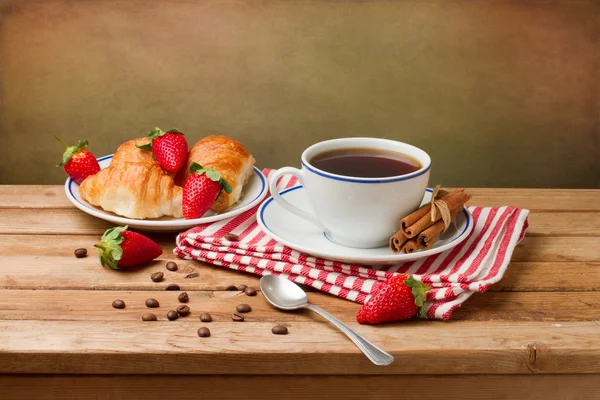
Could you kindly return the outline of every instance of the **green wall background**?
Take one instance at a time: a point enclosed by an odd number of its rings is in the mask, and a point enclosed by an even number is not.
[[[155,126],[181,129],[192,143],[213,132],[240,139],[256,157],[258,167],[298,166],[301,151],[315,141],[344,136],[379,136],[408,142],[424,148],[433,157],[432,184],[474,187],[539,187],[600,188],[600,1],[469,1],[465,0],[383,1],[198,1],[164,0],[132,1],[10,1],[0,0],[0,183],[63,184],[65,173],[53,165],[60,160],[61,148],[52,135],[57,134],[70,143],[87,137],[96,156],[113,153],[121,142],[142,135]]]

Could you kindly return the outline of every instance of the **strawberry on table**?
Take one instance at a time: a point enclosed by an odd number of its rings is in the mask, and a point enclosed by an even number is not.
[[[171,174],[177,174],[187,161],[188,151],[188,144],[183,133],[175,129],[164,132],[159,128],[155,128],[147,134],[151,143],[137,147],[143,150],[151,151],[155,159],[164,171]]]
[[[229,194],[232,190],[230,185],[217,171],[204,167],[192,161],[189,171],[191,173],[185,183],[182,196],[182,212],[185,219],[192,219],[199,218],[208,211],[222,190]]]
[[[85,149],[88,145],[88,141],[79,141],[78,146],[69,146],[55,135],[53,136],[64,146],[65,150],[62,162],[56,165],[58,167],[62,166],[66,172],[77,184],[81,184],[86,178],[99,172],[100,168],[98,161],[91,152]]]
[[[121,226],[107,229],[101,238],[101,243],[95,245],[99,250],[99,256],[101,264],[105,267],[113,269],[118,269],[130,267],[150,261],[158,257],[162,254],[162,250],[159,245],[144,235],[131,231],[127,230],[128,226]]]
[[[359,310],[357,314],[357,322],[364,324],[379,324],[409,319],[415,317],[419,311],[420,317],[426,317],[423,306],[427,292],[430,288],[412,277],[407,275],[398,275],[391,278],[384,283]]]

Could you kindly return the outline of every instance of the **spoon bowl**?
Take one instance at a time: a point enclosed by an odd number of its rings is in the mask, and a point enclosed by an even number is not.
[[[267,275],[260,279],[260,288],[265,298],[273,305],[278,308],[285,310],[293,310],[305,307],[308,303],[308,298],[305,292],[297,285],[287,279],[274,275]]]
[[[376,365],[383,366],[388,365],[394,361],[394,357],[378,347],[357,333],[348,326],[335,317],[319,307],[311,304],[309,304],[307,295],[300,287],[293,282],[283,277],[276,275],[266,275],[261,278],[260,283],[260,288],[263,295],[271,305],[284,310],[294,310],[304,308],[309,309],[318,313],[331,322],[350,338],[361,351]]]

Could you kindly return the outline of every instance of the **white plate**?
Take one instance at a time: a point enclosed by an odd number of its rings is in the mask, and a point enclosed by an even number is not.
[[[394,254],[387,246],[373,249],[361,249],[346,247],[332,242],[327,238],[322,230],[309,222],[285,210],[271,197],[264,202],[258,209],[257,218],[258,223],[269,236],[281,243],[298,251],[318,257],[348,263],[368,265],[391,264],[411,261],[447,250],[459,244],[466,238],[473,228],[472,216],[465,207],[456,217],[447,231],[442,234],[431,250],[421,250],[411,254]],[[281,191],[281,195],[289,202],[299,208],[310,212],[310,206],[304,189],[301,185]],[[422,204],[430,201],[432,190],[427,188]]]
[[[75,206],[86,213],[104,220],[120,225],[127,225],[133,228],[150,231],[182,231],[191,228],[200,224],[211,222],[235,216],[257,205],[268,194],[266,179],[260,170],[254,167],[254,172],[247,183],[244,187],[240,201],[234,206],[224,213],[218,214],[210,210],[200,218],[187,220],[182,218],[164,217],[156,219],[134,219],[123,217],[111,212],[108,212],[99,207],[95,207],[81,198],[79,191],[79,185],[70,178],[68,178],[65,184],[65,191],[68,198]],[[107,168],[110,164],[113,154],[97,159],[102,169]]]

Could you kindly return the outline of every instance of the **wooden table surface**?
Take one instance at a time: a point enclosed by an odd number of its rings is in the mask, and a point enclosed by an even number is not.
[[[318,292],[309,292],[310,301],[328,310],[397,358],[387,367],[374,367],[345,336],[316,314],[307,312],[283,313],[271,307],[260,293],[251,298],[238,291],[226,291],[226,286],[244,284],[258,288],[258,277],[176,258],[173,254],[174,234],[149,235],[163,246],[163,255],[150,265],[130,271],[111,271],[100,266],[94,246],[109,224],[79,211],[68,202],[62,186],[0,186],[0,398],[128,398],[195,398],[201,393],[209,398],[233,398],[239,391],[245,398],[292,398],[360,395],[369,398],[426,398],[437,394],[452,398],[600,398],[600,190],[467,189],[473,195],[470,204],[486,206],[514,205],[531,210],[528,234],[515,251],[504,279],[485,293],[472,296],[447,322],[418,320],[375,327],[358,325],[354,319],[360,305]],[[166,312],[178,306],[177,292],[164,290],[169,283],[178,283],[189,295],[190,316],[173,321],[166,320]],[[160,302],[157,322],[141,322],[145,299],[152,297]],[[253,309],[244,323],[232,322],[231,315],[238,303],[249,303]],[[274,336],[270,329],[277,324],[288,325],[289,335]],[[203,324],[211,329],[211,338],[199,338],[196,331]],[[211,313],[215,321],[205,325],[198,320],[202,311]],[[81,246],[89,250],[88,258],[74,258],[73,251]],[[165,262],[174,259],[180,267],[175,273],[165,270]],[[127,308],[118,311],[110,305],[117,298],[126,301]],[[150,273],[164,271],[164,282],[152,283]],[[199,273],[197,278],[184,278],[191,272]]]

